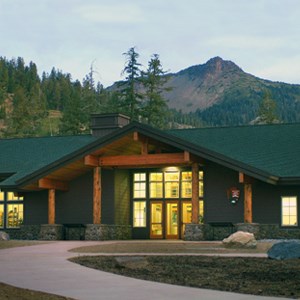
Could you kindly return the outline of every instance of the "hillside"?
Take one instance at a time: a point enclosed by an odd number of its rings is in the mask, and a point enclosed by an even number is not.
[[[272,98],[277,104],[278,114],[281,120],[285,122],[300,122],[300,85],[295,85],[278,82],[274,82],[258,78],[245,72],[231,61],[226,61],[217,56],[209,60],[207,63],[190,67],[174,74],[169,74],[169,79],[167,86],[172,88],[171,92],[166,92],[164,95],[168,102],[169,107],[200,118],[208,125],[230,125],[249,124],[257,115],[257,110],[262,99],[263,93],[267,90],[271,91]]]

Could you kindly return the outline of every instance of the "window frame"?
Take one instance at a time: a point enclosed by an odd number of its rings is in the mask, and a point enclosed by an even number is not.
[[[298,197],[296,196],[281,196],[281,226],[284,227],[294,227],[292,228],[298,227],[299,222],[298,221]],[[289,208],[289,213],[288,215],[284,214],[284,211],[283,200],[289,198],[294,198],[296,200],[295,205],[296,206],[290,206],[292,205],[287,206],[285,206]],[[296,223],[294,224],[288,224],[284,224],[284,217],[288,216],[290,222],[291,215],[292,216],[296,217]],[[292,215],[290,213],[290,209],[291,207],[295,207],[295,209],[296,215]]]
[[[10,191],[1,191],[0,189],[0,205],[2,208],[1,220],[2,226],[0,224],[0,229],[5,229],[10,230],[19,229],[24,222],[24,196],[15,196],[14,192]],[[9,224],[12,222],[11,224],[18,224],[14,226]]]

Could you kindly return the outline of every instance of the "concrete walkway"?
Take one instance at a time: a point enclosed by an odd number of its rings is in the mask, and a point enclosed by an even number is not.
[[[31,246],[6,249],[0,250],[0,282],[6,283],[14,286],[56,294],[80,300],[172,300],[181,299],[196,300],[230,300],[278,300],[286,298],[270,297],[263,297],[193,288],[164,284],[129,278],[100,271],[91,269],[69,262],[68,258],[84,254],[79,254],[68,252],[68,250],[77,247],[98,244],[102,242],[69,241],[61,241]]]

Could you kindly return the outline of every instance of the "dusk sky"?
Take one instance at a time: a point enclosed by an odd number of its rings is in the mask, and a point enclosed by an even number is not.
[[[164,69],[175,73],[190,66],[204,63],[212,57],[219,56],[226,60],[231,60],[246,72],[265,79],[300,84],[300,0],[294,0],[134,0],[0,0],[0,56],[10,59],[20,56],[24,58],[26,65],[31,61],[36,63],[40,74],[44,71],[49,73],[53,67],[71,75],[73,80],[84,78],[92,64],[95,71],[95,79],[105,86],[110,86],[113,82],[121,79],[121,72],[124,66],[124,53],[131,47],[136,46],[136,50],[140,55],[140,61],[146,69],[151,54],[158,53]]]

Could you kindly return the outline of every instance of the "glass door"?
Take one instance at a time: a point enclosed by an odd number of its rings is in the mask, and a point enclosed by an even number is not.
[[[178,223],[179,221],[178,204],[177,200],[176,202],[171,201],[173,202],[166,202],[166,238],[169,239],[178,239],[179,237]]]
[[[182,239],[184,237],[185,227],[185,225],[191,223],[192,221],[192,205],[191,201],[186,201],[182,202],[182,220],[181,235]]]
[[[159,201],[160,202],[156,202],[152,201],[151,204],[151,215],[150,234],[150,238],[156,239],[160,239],[163,238],[163,202]]]

